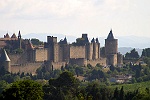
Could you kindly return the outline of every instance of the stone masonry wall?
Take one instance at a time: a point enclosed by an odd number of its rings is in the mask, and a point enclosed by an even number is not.
[[[76,64],[77,65],[82,66],[86,66],[87,64],[87,59],[81,58],[76,58],[78,59],[73,58],[69,60],[71,61],[69,63],[72,65]]]
[[[107,65],[111,65],[116,66],[117,64],[117,54],[111,54],[107,56]]]
[[[54,62],[59,62],[59,44],[58,43],[54,43],[54,49],[53,47],[54,51]]]
[[[106,39],[105,42],[105,51],[106,55],[111,54],[117,54],[118,52],[118,40],[117,39],[109,40]]]
[[[86,48],[87,54],[87,58],[88,60],[92,60],[93,52],[93,43],[88,43],[90,44],[87,44]]]
[[[59,56],[58,54],[59,58],[59,62],[63,61],[63,45],[59,45]]]
[[[40,49],[35,49],[35,61],[42,61],[47,60],[47,50],[49,49],[45,48],[38,48]]]
[[[11,65],[18,64],[22,64],[27,63],[27,52],[22,53],[24,54],[8,54],[9,57],[11,61]]]
[[[102,58],[94,60],[89,60],[88,59],[87,64],[90,64],[95,67],[97,63],[98,64],[99,62],[100,65],[105,66],[106,66],[106,58]]]
[[[62,66],[65,66],[66,62],[52,62],[53,68],[54,69],[61,69]]]
[[[12,73],[16,73],[20,72],[20,73],[24,72],[25,73],[29,73],[36,74],[36,70],[43,65],[43,62],[37,62],[35,63],[28,63],[20,65],[12,65],[11,67],[11,71]]]
[[[85,46],[70,46],[70,58],[85,58]]]

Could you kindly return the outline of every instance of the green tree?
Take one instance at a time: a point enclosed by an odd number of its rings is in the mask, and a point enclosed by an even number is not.
[[[50,97],[46,97],[49,98],[57,100],[62,100],[62,98],[69,98],[67,99],[72,98],[74,98],[76,95],[79,84],[79,81],[75,78],[71,72],[66,71],[61,74],[60,75],[58,78],[54,79],[51,78],[49,81],[49,87],[50,87],[49,91],[46,91],[46,95],[47,93],[51,93],[52,94],[48,96]],[[57,95],[56,97],[56,94],[59,94],[59,96]]]
[[[32,38],[31,41],[32,44],[35,45],[42,45],[44,43],[38,39],[34,38]]]
[[[128,51],[125,55],[125,58],[131,59],[135,59],[139,58],[139,54],[138,53],[135,49],[135,48],[132,50],[128,53]]]
[[[142,55],[142,56],[146,57],[150,57],[150,48],[145,48],[144,50],[143,48]]]
[[[53,85],[57,87],[66,88],[68,90],[72,88],[76,88],[79,85],[79,81],[76,79],[71,72],[68,72],[68,71],[63,72],[62,74],[60,74],[60,76],[53,82],[54,84],[52,84]],[[51,84],[51,83],[50,84]]]
[[[119,91],[117,87],[116,88],[114,92],[114,99],[119,100]]]
[[[134,76],[131,81],[132,83],[136,83],[136,80]]]
[[[138,78],[141,76],[141,73],[140,69],[136,69],[135,77]]]
[[[120,100],[124,100],[124,94],[123,85],[120,91],[120,95],[119,93],[120,97]]]
[[[42,100],[43,96],[43,93],[42,86],[38,83],[34,81],[30,80],[24,80],[22,81],[17,81],[12,84],[9,88],[4,91],[3,90],[2,96],[3,94],[3,99],[10,100]]]
[[[1,94],[3,90],[7,87],[8,83],[6,81],[2,80],[0,82],[0,94]]]

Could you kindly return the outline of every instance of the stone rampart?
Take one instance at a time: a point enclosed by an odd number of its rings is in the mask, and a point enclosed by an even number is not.
[[[53,69],[61,69],[62,66],[65,66],[66,62],[52,62]]]
[[[20,72],[20,73],[24,72],[25,73],[29,73],[36,74],[36,70],[43,65],[43,62],[38,62],[34,63],[29,63],[18,65],[11,65],[11,71],[12,73],[16,73]]]
[[[69,63],[72,65],[76,64],[77,65],[82,66],[86,66],[87,64],[87,60],[83,58],[79,58],[75,59],[77,58],[74,58],[70,59]]]
[[[70,46],[70,58],[85,58],[85,46]]]
[[[47,48],[37,48],[39,49],[35,49],[35,61],[42,61],[47,60]]]
[[[99,64],[103,66],[106,66],[106,58],[102,58],[94,60],[89,60],[88,59],[87,64],[89,64],[95,67],[98,63]]]
[[[27,63],[27,52],[25,52],[21,54],[10,54],[8,55],[11,61],[11,65],[18,64],[22,64]]]

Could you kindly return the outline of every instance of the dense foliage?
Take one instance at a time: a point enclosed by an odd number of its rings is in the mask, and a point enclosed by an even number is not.
[[[15,100],[42,100],[43,98],[43,92],[41,84],[38,83],[34,81],[30,80],[25,80],[21,81],[17,81],[13,83],[10,87],[5,89],[2,93],[1,98],[3,100],[3,99],[6,100],[12,100],[10,99]]]
[[[129,84],[110,86],[108,87],[104,84],[98,81],[87,82],[80,82],[73,76],[71,72],[65,71],[57,78],[51,79],[53,78],[50,79],[48,84],[42,86],[38,83],[34,81],[30,80],[25,80],[17,81],[12,84],[3,90],[3,91],[0,96],[0,99],[3,100],[8,100],[12,99],[17,100],[42,100],[40,99],[47,100],[149,100],[150,98],[150,94],[149,85],[150,81],[145,83],[139,83],[135,85],[136,86],[141,86],[141,88],[137,87],[132,87],[134,86],[134,84]],[[131,86],[133,90],[128,90]]]
[[[142,55],[142,56],[146,57],[150,57],[150,48],[145,48],[144,50],[143,48]]]
[[[142,56],[140,59],[138,55],[134,48],[131,52],[126,54],[125,57],[128,62],[124,63],[125,64],[121,67],[112,66],[102,66],[98,63],[95,67],[89,64],[86,66],[70,65],[66,64],[66,65],[61,67],[61,69],[58,69],[50,71],[46,70],[46,66],[41,67],[36,71],[36,75],[33,75],[29,73],[11,73],[7,72],[3,69],[0,70],[0,100],[4,99],[4,100],[8,99],[25,100],[23,99],[30,100],[38,100],[42,99],[47,100],[149,100],[150,98],[150,59],[148,55],[149,50],[148,48],[143,50]],[[110,81],[111,78],[116,76],[117,75],[129,75],[127,74],[132,75],[132,79],[128,81],[124,84],[114,83]]]
[[[34,38],[32,38],[31,41],[32,44],[35,45],[42,45],[44,43],[38,39]]]
[[[136,59],[140,57],[138,53],[135,49],[135,48],[129,52],[126,53],[125,56],[126,59]]]

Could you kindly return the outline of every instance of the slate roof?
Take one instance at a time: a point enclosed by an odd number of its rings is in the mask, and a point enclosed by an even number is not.
[[[114,37],[112,31],[112,29],[108,35],[107,39],[110,39],[108,40],[113,39],[114,39]]]
[[[3,61],[10,61],[10,59],[7,54],[4,48],[2,51],[2,53],[0,59],[1,63]]]

